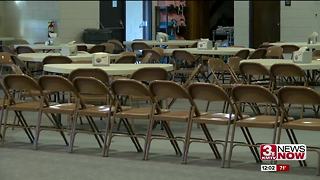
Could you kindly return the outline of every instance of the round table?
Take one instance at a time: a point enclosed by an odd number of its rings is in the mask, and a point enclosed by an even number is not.
[[[239,51],[244,49],[248,49],[251,54],[255,49],[248,48],[232,47],[218,47],[216,51],[213,47],[211,50],[205,50],[194,48],[184,48],[168,49],[164,49],[164,54],[168,55],[172,55],[173,51],[178,50],[183,50],[188,52],[192,54],[210,55],[234,55]]]
[[[279,64],[283,63],[290,64],[294,64],[300,67],[301,69],[306,70],[315,70],[320,69],[320,61],[316,60],[314,60],[310,63],[295,63],[290,59],[252,59],[248,60],[243,60],[239,63],[249,62],[253,62],[261,64],[267,68],[268,70],[274,64]]]
[[[18,55],[19,59],[26,62],[32,62],[41,63],[45,57],[50,56],[59,56],[62,54],[58,53],[23,53]],[[77,55],[73,56],[67,56],[75,63],[91,62],[92,61],[92,57],[93,55],[86,52],[81,52],[80,50]],[[120,57],[122,55],[120,54],[109,54],[111,60],[114,60]]]
[[[13,46],[15,47],[13,48],[16,48],[20,46],[27,46],[35,50],[61,50],[63,46],[63,44],[56,45],[52,45],[38,44],[17,44]],[[77,43],[74,45],[79,45],[83,46],[81,45],[87,46],[88,50],[89,49],[96,45],[94,44],[87,44],[81,43]]]
[[[91,64],[46,64],[43,69],[44,71],[63,74],[68,74],[74,70],[80,68],[99,68],[105,71],[110,75],[115,75],[124,76],[129,75],[136,71],[138,69],[146,67],[159,67],[164,69],[167,71],[172,71],[173,69],[173,65],[171,64],[110,64],[110,66],[94,66]]]

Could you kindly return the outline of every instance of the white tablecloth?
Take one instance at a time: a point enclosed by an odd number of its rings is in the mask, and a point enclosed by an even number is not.
[[[15,48],[19,46],[27,46],[35,50],[59,50],[61,49],[63,45],[62,44],[58,45],[53,45],[37,44],[18,44],[14,45],[14,47]],[[89,44],[77,43],[74,45],[83,45],[87,46],[88,50],[89,49],[95,45],[96,44]]]
[[[168,55],[172,55],[173,51],[178,50],[184,50],[190,52],[192,54],[212,55],[233,55],[237,53],[239,51],[243,49],[247,49],[251,52],[252,52],[256,49],[247,48],[231,47],[218,47],[215,51],[213,47],[211,50],[200,50],[196,48],[192,48],[172,49],[164,49],[164,54]]]
[[[22,61],[29,62],[38,62],[38,63],[42,62],[45,57],[50,56],[57,56],[62,55],[59,53],[23,53],[18,55],[18,56]],[[78,52],[78,54],[74,56],[67,56],[74,62],[91,62],[92,58],[93,55],[86,52]],[[121,56],[121,54],[109,54],[111,60],[114,60]]]
[[[145,67],[159,67],[163,68],[167,71],[172,71],[173,69],[173,65],[171,64],[110,64],[110,66],[94,66],[91,64],[46,64],[48,65],[44,65],[44,71],[57,73],[68,74],[72,71],[79,68],[98,68],[102,69],[108,73],[110,75],[129,75],[136,71],[138,69]]]
[[[266,68],[270,69],[270,67],[274,64],[286,63],[289,64],[294,64],[300,67],[301,69],[306,70],[313,70],[320,69],[320,61],[316,60],[314,60],[310,63],[294,63],[292,60],[288,59],[252,59],[248,60],[243,60],[239,63],[250,62],[252,62],[259,63],[266,67]]]
[[[165,42],[161,42],[154,40],[150,40],[148,41],[124,41],[123,44],[127,46],[130,46],[131,48],[131,44],[134,42],[143,42],[151,46],[166,45],[170,45],[185,46],[189,46],[199,41],[195,40],[170,40]]]
[[[271,43],[269,44],[278,46],[287,45],[295,45],[301,47],[307,47],[311,48],[320,49],[320,43],[313,44],[309,44],[306,42],[278,42],[274,43]]]

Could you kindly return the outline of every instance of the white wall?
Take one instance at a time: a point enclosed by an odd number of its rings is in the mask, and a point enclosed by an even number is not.
[[[249,46],[249,1],[234,1],[234,43],[235,45],[239,45],[247,47]]]
[[[58,35],[60,40],[64,42],[68,42],[74,40],[80,42],[82,33],[84,29],[89,28],[94,28],[99,29],[100,16],[99,7],[99,1],[56,1],[59,2],[59,8],[58,31]]]
[[[320,32],[319,23],[320,25],[320,3],[317,1],[291,1],[291,6],[285,6],[285,2],[281,2],[281,18],[280,22],[281,28],[281,41],[307,41],[307,36],[314,31]]]
[[[291,6],[285,6],[285,2],[281,0],[280,19],[280,41],[292,41],[290,42],[298,41],[307,41],[307,36],[314,31],[320,32],[320,2],[316,1],[291,1]],[[234,13],[235,35],[235,44],[249,46],[249,1],[234,1]]]
[[[4,19],[4,5],[5,5],[4,1],[0,1],[0,37],[1,37],[5,36],[4,31],[4,21],[3,23]]]
[[[143,28],[138,27],[141,25],[141,24],[143,20],[143,2],[141,1],[126,1],[126,41],[130,41],[136,39],[142,39],[143,37]]]
[[[56,21],[57,25],[58,39],[62,42],[67,42],[73,40],[80,41],[83,29],[88,28],[99,28],[99,1],[27,1],[6,1],[5,4],[4,17],[5,21],[3,22],[4,30],[4,35],[25,39],[31,43],[39,41],[47,41],[47,29],[48,21],[52,20]]]

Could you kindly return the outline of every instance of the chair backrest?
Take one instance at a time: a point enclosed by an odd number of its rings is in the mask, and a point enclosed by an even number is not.
[[[274,104],[278,104],[277,98],[266,88],[262,87],[264,86],[254,85],[238,85],[240,86],[235,86],[231,91],[231,96],[234,102],[237,103],[261,103]]]
[[[153,47],[152,49],[158,52],[162,58],[164,55],[164,49],[160,47]]]
[[[243,49],[239,51],[233,56],[236,56],[242,59],[247,59],[250,53],[251,52],[247,49]]]
[[[30,75],[32,74],[29,69],[25,63],[26,62],[24,62],[17,57],[19,56],[13,55],[11,57],[12,61],[16,66],[17,67],[13,67],[14,72],[18,74],[24,73],[25,74]]]
[[[230,57],[228,60],[228,63],[227,63],[232,70],[236,73],[240,72],[240,67],[239,69],[240,63],[240,61],[243,59],[237,56],[232,56],[234,57]]]
[[[274,46],[268,42],[264,42],[260,45],[259,46],[258,48],[268,48],[272,46]]]
[[[180,61],[184,62],[188,65],[192,65],[196,60],[194,56],[190,53],[188,51],[182,50],[175,50],[174,52],[173,50],[172,56],[176,61]]]
[[[27,46],[19,46],[15,48],[17,49],[16,50],[17,54],[26,53],[35,53],[35,52],[31,47]]]
[[[133,42],[131,45],[132,50],[135,51],[147,49],[152,49],[152,47],[147,44],[143,42]]]
[[[1,47],[0,45],[0,52],[7,52],[12,54],[16,54],[15,50],[7,46],[2,45]]]
[[[113,81],[111,85],[112,93],[113,91],[114,95],[127,96],[132,96],[145,97],[150,99],[151,101],[152,99],[152,95],[149,90],[147,86],[141,82],[137,80],[131,79],[120,79]]]
[[[134,55],[123,55],[118,59],[117,59],[115,63],[118,64],[134,64],[136,61],[136,56]]]
[[[80,51],[88,51],[88,49],[86,45],[77,45],[77,50]]]
[[[97,79],[104,83],[108,86],[110,85],[109,75],[103,70],[99,68],[93,68],[95,69],[89,68],[79,68],[74,70],[69,74],[68,78],[71,82],[72,81],[76,78],[79,77],[92,77]]]
[[[71,81],[70,82],[67,78],[57,75],[44,75],[40,77],[38,81],[41,88],[49,92],[55,92],[59,91],[64,92],[71,92],[76,95],[77,95],[77,92],[73,85]]]
[[[270,71],[271,75],[274,77],[300,77],[305,78],[305,72],[298,66],[294,64],[286,64],[282,63],[284,64],[275,64],[271,66]]]
[[[108,99],[106,98],[111,98],[111,100],[113,100],[111,92],[107,86],[101,81],[100,80],[93,77],[77,77],[73,80],[73,84],[75,88],[79,94],[80,100],[82,106],[85,107],[85,101],[82,97],[82,95],[85,97],[89,97],[87,96],[94,97],[99,97],[100,100],[102,100],[103,96],[106,101]]]
[[[131,75],[131,79],[134,79],[140,81],[145,81],[162,80],[167,80],[168,78],[168,74],[166,70],[162,68],[158,67],[144,67],[146,68],[141,68],[137,70]]]
[[[149,87],[152,94],[155,97],[159,100],[170,98],[181,99],[188,99],[191,103],[192,99],[191,97],[185,88],[177,83],[172,81],[158,80],[154,80],[156,81],[151,82]]]
[[[0,64],[3,65],[7,65],[14,64],[13,60],[12,59],[13,54],[6,52],[0,52]]]
[[[320,50],[314,50],[312,53],[312,59],[317,60],[315,59],[320,59]]]
[[[283,45],[281,46],[283,50],[283,53],[293,53],[293,52],[298,50],[301,48],[299,46],[293,45]]]
[[[152,49],[144,49],[142,52],[142,58],[141,62],[144,63],[159,63],[161,58],[162,58],[161,54],[156,50]]]
[[[279,101],[281,105],[284,104],[291,104],[310,105],[320,105],[320,95],[314,90],[308,87],[302,86],[288,86],[280,89],[278,92]]]
[[[261,59],[265,58],[265,56],[267,52],[266,48],[259,48],[255,50],[248,58],[249,59]]]
[[[200,83],[196,82],[198,83],[193,83],[188,87],[188,91],[192,99],[211,101],[225,101],[231,103],[230,99],[226,92],[222,88],[217,85],[206,83]]]
[[[15,90],[22,91],[20,90],[31,91],[37,91],[41,93],[41,88],[37,82],[31,77],[24,74],[9,74],[4,77],[3,82],[4,87],[9,93],[9,90]]]
[[[105,46],[105,52],[113,54],[115,49],[115,45],[112,43],[106,42],[108,43],[102,43],[100,44]]]
[[[269,70],[264,66],[259,63],[249,62],[244,62],[246,61],[242,62],[241,62],[239,67],[240,71],[243,75],[270,75]]]
[[[103,45],[95,45],[89,49],[88,52],[90,53],[105,52],[105,46]]]
[[[278,46],[272,46],[267,48],[267,52],[265,56],[266,58],[279,59],[283,59],[283,51],[282,47]]]
[[[72,61],[69,57],[65,56],[46,56],[43,60],[43,62],[42,60],[43,65],[48,64],[68,64],[72,63]]]
[[[210,67],[212,72],[223,72],[227,70],[227,67],[224,61],[222,60],[224,59],[216,58],[210,58],[208,61],[209,67]]]
[[[111,43],[115,45],[114,53],[120,53],[124,51],[124,47],[122,43],[118,40],[114,39],[106,41],[109,43]]]

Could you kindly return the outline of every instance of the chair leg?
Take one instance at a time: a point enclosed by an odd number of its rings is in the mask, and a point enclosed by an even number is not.
[[[74,142],[76,134],[76,125],[78,117],[78,115],[74,115],[76,116],[73,118],[71,118],[71,129],[70,138],[69,149],[69,153],[72,153],[73,152]]]
[[[163,122],[163,126],[167,134],[170,139],[170,143],[171,143],[175,151],[176,155],[177,155],[181,156],[182,154],[182,153],[177,142],[174,138],[175,138],[171,130],[167,121],[161,121]]]
[[[35,131],[34,147],[35,150],[39,149],[38,148],[38,142],[41,129],[40,130],[42,118],[42,111],[40,110],[38,114],[38,118]]]
[[[8,111],[10,110],[6,109],[4,117],[4,122],[2,136],[2,144],[6,143],[5,142],[5,135],[7,127],[8,113]]]
[[[112,132],[115,120],[115,116],[112,117],[114,118],[109,118],[109,122],[107,123],[106,128],[105,139],[103,147],[103,154],[104,158],[105,156],[107,157],[109,156],[109,152],[112,138]]]
[[[184,149],[182,162],[183,164],[187,164],[188,154],[190,145],[190,141],[192,128],[193,123],[192,119],[189,119],[188,121],[185,137]]]
[[[131,137],[130,137],[135,146],[137,150],[137,152],[142,152],[143,150],[139,142],[137,137],[135,137],[135,134],[130,123],[129,123],[128,119],[123,119],[123,120],[125,127],[126,128],[128,133]]]
[[[209,142],[213,142],[213,139],[206,125],[206,124],[201,123],[200,125],[206,137]],[[209,145],[213,152],[216,158],[217,159],[221,159],[221,156],[216,145],[216,144],[209,143]]]
[[[229,122],[226,133],[225,140],[224,144],[222,157],[221,166],[223,169],[225,166],[226,157],[227,153],[226,155],[227,152],[228,142],[230,130],[231,125],[230,124],[230,119]]]
[[[145,139],[144,155],[143,160],[148,160],[148,157],[151,144],[152,138],[151,139],[152,135],[153,126],[155,122],[153,118],[154,117],[151,117],[147,131],[146,140]]]
[[[236,128],[235,122],[232,127],[231,133],[231,137],[230,141],[229,150],[227,161],[227,167],[230,168],[232,154],[233,150],[233,146],[235,133],[235,126]]]

